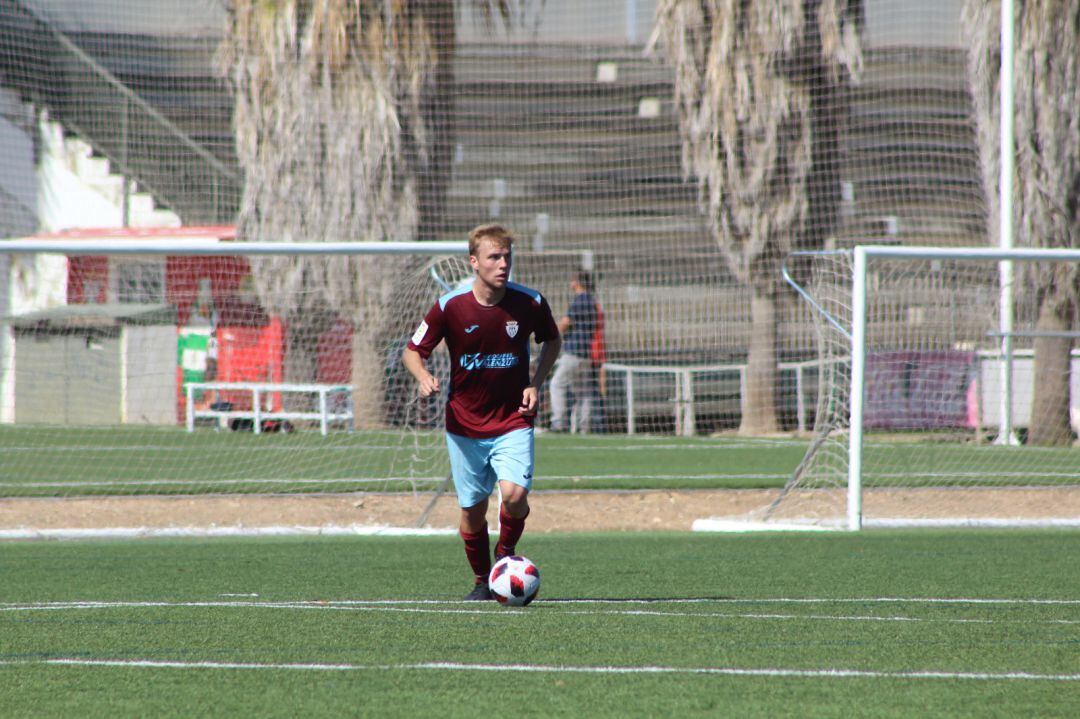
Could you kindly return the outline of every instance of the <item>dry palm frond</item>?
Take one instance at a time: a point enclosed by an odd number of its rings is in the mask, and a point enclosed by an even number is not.
[[[1080,6],[1069,0],[1028,0],[1017,3],[1015,21],[1017,26],[1014,71],[1016,158],[1016,184],[1013,204],[1017,209],[1018,245],[1080,248],[1080,202],[1076,199],[1080,186],[1080,118],[1075,109],[1080,106]],[[970,0],[964,6],[963,25],[968,47],[968,69],[985,194],[990,214],[988,229],[992,243],[997,244],[1000,180],[1000,3]]]
[[[859,74],[862,59],[858,28],[862,18],[859,0],[659,0],[655,30],[648,46],[661,49],[675,73],[675,101],[679,111],[684,173],[697,179],[710,227],[735,274],[746,283],[775,284],[779,259],[808,236],[821,236],[828,213],[814,213],[809,190],[821,152],[837,152],[813,134],[815,97],[829,97],[830,84],[841,87]]]
[[[430,111],[433,104],[447,104],[448,65],[453,53],[453,0],[234,0],[218,61],[235,94],[234,125],[238,158],[246,179],[238,225],[241,240],[310,242],[416,240],[422,201],[441,208],[437,199],[420,197],[421,186],[429,196],[446,192],[430,174],[447,171],[429,168],[434,158],[450,150],[445,115]],[[392,282],[394,263],[355,259],[274,258],[258,258],[253,267],[261,297],[271,312],[293,317],[315,310],[355,314],[357,323],[368,325]],[[472,0],[488,19],[498,16],[509,22],[518,17],[526,3],[503,0]]]

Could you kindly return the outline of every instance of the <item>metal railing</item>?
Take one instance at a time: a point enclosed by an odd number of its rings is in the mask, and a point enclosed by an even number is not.
[[[605,363],[604,367],[607,373],[623,373],[623,397],[625,404],[627,434],[635,434],[638,430],[638,422],[644,402],[640,385],[635,378],[641,375],[668,375],[673,379],[674,397],[664,397],[660,403],[667,405],[673,417],[676,435],[693,436],[697,433],[699,411],[707,402],[696,387],[702,382],[698,375],[737,374],[739,410],[744,412],[747,393],[747,364],[718,364],[680,365],[633,365],[618,363]],[[819,375],[821,361],[816,359],[797,362],[780,362],[777,368],[782,372],[793,372],[795,379],[795,407],[797,429],[801,433],[808,432],[814,419],[810,415],[817,393],[816,382],[812,386],[809,374]]]

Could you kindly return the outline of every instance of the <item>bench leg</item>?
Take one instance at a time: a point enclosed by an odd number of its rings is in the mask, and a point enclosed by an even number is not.
[[[255,388],[253,391],[253,403],[254,423],[253,430],[256,435],[261,434],[261,423],[262,419],[261,414],[261,398],[259,389]]]
[[[327,394],[325,390],[321,390],[319,394],[320,426],[321,435],[325,437],[328,433],[327,416]]]

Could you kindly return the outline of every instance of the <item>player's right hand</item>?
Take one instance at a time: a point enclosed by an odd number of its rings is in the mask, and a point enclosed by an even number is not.
[[[430,374],[420,381],[418,390],[421,397],[428,397],[439,392],[440,386],[438,378]]]

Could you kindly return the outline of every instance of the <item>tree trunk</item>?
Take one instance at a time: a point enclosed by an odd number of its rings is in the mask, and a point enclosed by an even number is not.
[[[419,219],[416,238],[421,241],[442,239],[449,231],[446,218],[446,204],[452,172],[453,142],[456,132],[454,124],[455,84],[453,65],[457,47],[456,42],[455,0],[431,0],[425,8],[425,18],[434,39],[437,56],[432,86],[423,99],[421,113],[427,127],[426,165],[414,157],[418,185]]]
[[[320,336],[333,325],[333,315],[325,311],[313,310],[303,316],[294,316],[287,322],[286,335],[287,341],[283,362],[284,382],[298,384],[313,383],[317,381],[318,365],[318,344]],[[307,412],[314,411],[317,403],[314,396],[304,393],[282,392],[282,403],[285,410]]]
[[[301,384],[315,382],[317,367],[317,354],[316,343],[312,338],[313,332],[311,327],[297,320],[288,322],[287,331],[287,344],[285,350],[283,364],[283,374],[285,383]],[[304,412],[311,411],[313,406],[312,398],[303,393],[287,392],[282,394],[282,404],[287,411]]]
[[[355,426],[359,429],[374,429],[385,426],[385,400],[384,381],[387,359],[379,350],[372,337],[374,333],[363,328],[354,328],[352,346],[352,366],[353,406]]]
[[[754,287],[751,302],[752,332],[747,363],[746,395],[743,400],[743,411],[739,432],[743,435],[769,435],[779,431],[778,415],[775,401],[778,375],[777,362],[778,318],[778,297]]]
[[[1028,444],[1042,446],[1063,446],[1072,442],[1072,434],[1070,424],[1070,357],[1073,341],[1070,337],[1036,337],[1034,345],[1034,394],[1028,438]],[[1068,332],[1072,330],[1075,307],[1069,298],[1062,298],[1052,289],[1045,294],[1040,305],[1037,330],[1041,332]]]

